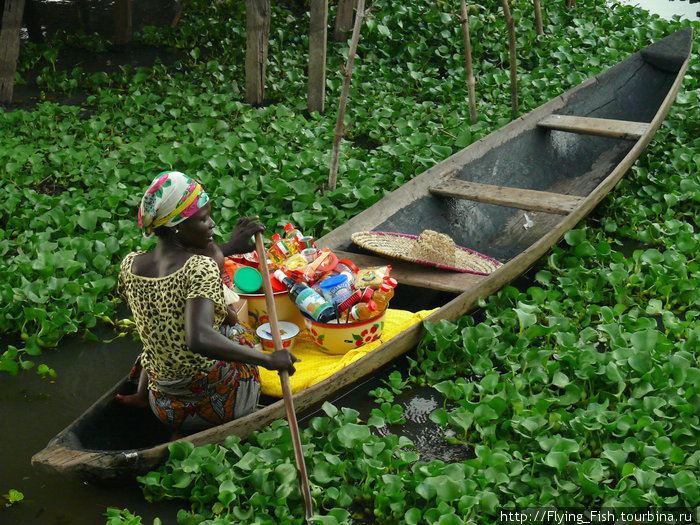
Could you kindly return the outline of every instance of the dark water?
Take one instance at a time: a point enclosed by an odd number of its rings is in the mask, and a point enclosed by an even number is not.
[[[93,525],[107,522],[104,516],[107,507],[128,508],[146,518],[144,524],[151,524],[153,517],[160,516],[166,523],[175,523],[175,511],[173,505],[151,505],[145,502],[138,487],[100,488],[66,477],[46,474],[35,470],[30,463],[31,456],[43,448],[50,439],[78,416],[128,371],[139,350],[138,345],[130,341],[120,340],[111,344],[67,341],[59,351],[50,351],[39,357],[38,362],[44,362],[58,372],[55,382],[45,381],[32,372],[23,373],[16,377],[0,373],[0,496],[13,488],[24,494],[25,500],[6,509],[3,505],[5,500],[0,500],[0,522],[4,525]]]
[[[390,433],[407,437],[413,442],[422,461],[442,460],[447,462],[464,460],[470,457],[472,451],[460,445],[450,445],[443,439],[443,429],[429,419],[430,413],[444,405],[443,396],[430,386],[411,388],[396,396],[393,403],[402,406],[404,423],[385,426],[376,430],[379,435],[386,435]],[[362,381],[328,401],[339,407],[349,407],[358,411],[360,420],[367,421],[373,410],[378,408],[379,404],[368,392],[381,387],[387,388],[386,379],[394,371],[400,371],[405,380],[408,376],[408,363],[405,357],[401,357],[383,368],[370,379]],[[302,427],[310,418],[324,414],[319,408],[312,408],[299,415],[299,423]],[[447,435],[454,435],[447,429]]]
[[[109,40],[113,40],[115,35],[115,2],[108,0],[34,0],[29,11],[25,11],[23,37],[29,37],[28,27],[33,21],[36,26],[41,28],[44,37],[50,37],[58,31],[75,32],[79,31],[88,34],[97,33]],[[132,2],[132,29],[137,32],[147,25],[164,26],[171,25],[176,19],[179,7],[176,0],[138,0]]]

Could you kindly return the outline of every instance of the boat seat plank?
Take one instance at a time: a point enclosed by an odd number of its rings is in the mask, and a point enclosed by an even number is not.
[[[351,261],[359,268],[374,266],[383,266],[388,264],[392,266],[391,276],[395,278],[399,283],[417,287],[449,292],[460,293],[475,286],[484,280],[487,276],[445,270],[391,258],[333,250],[334,254],[340,259],[346,259]]]
[[[583,201],[583,197],[541,191],[491,185],[471,182],[451,178],[442,181],[429,189],[432,194],[481,202],[532,211],[539,211],[556,214],[565,215],[569,214]]]
[[[637,140],[646,133],[650,125],[649,123],[599,118],[558,115],[551,115],[538,122],[538,127],[557,130],[614,138],[633,140]]]

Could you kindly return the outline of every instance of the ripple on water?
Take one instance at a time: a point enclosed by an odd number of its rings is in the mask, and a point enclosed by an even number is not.
[[[454,432],[442,427],[430,420],[430,414],[435,410],[443,406],[443,398],[441,394],[431,387],[426,386],[412,389],[397,396],[395,403],[403,407],[404,411],[403,416],[405,421],[403,425],[384,426],[377,431],[382,435],[390,433],[405,436],[413,442],[420,456],[420,460],[426,462],[437,460],[448,462],[462,461],[473,457],[473,451],[464,445],[453,445],[446,442],[443,436],[454,436]]]

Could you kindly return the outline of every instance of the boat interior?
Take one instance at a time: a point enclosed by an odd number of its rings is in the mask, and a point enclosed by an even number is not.
[[[476,251],[505,263],[524,251],[576,208],[611,172],[630,152],[638,139],[645,134],[666,96],[687,53],[683,50],[689,35],[679,32],[597,76],[591,83],[567,97],[559,109],[489,148],[482,148],[479,155],[471,155],[460,161],[461,152],[455,155],[452,163],[460,166],[441,173],[425,194],[407,202],[404,207],[372,226],[371,230],[416,235],[427,229],[449,234],[456,244]],[[402,263],[392,263],[401,282],[456,291],[467,290],[482,276],[468,274],[457,275],[434,269],[418,269]],[[360,259],[363,264],[384,264],[390,262],[347,241],[342,247],[348,258]]]

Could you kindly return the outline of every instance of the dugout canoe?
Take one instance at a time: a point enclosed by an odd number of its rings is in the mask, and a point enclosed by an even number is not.
[[[442,319],[453,320],[472,310],[480,297],[487,297],[526,271],[603,199],[647,146],[664,119],[679,89],[691,55],[693,32],[685,28],[636,53],[611,68],[514,121],[425,171],[317,242],[361,266],[390,264],[400,285],[391,306],[440,307],[428,319],[434,322]],[[57,473],[72,474],[94,482],[127,479],[155,468],[167,459],[169,430],[162,427],[148,411],[126,407],[114,401],[115,394],[129,392],[126,382],[116,385],[31,459],[34,466]],[[419,235],[425,228],[449,234],[458,245],[468,247],[504,263],[488,276],[448,271],[378,256],[356,246],[350,236],[357,231],[382,231]],[[424,327],[420,324],[408,329],[342,371],[294,396],[295,409],[302,411],[329,398],[413,348],[421,339]],[[222,442],[229,435],[245,436],[286,415],[283,401],[270,399],[265,406],[248,416],[185,438],[197,445]]]

